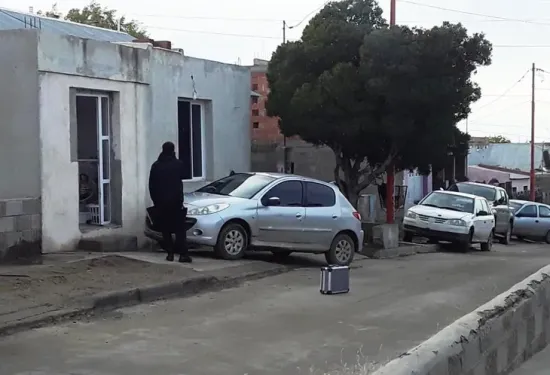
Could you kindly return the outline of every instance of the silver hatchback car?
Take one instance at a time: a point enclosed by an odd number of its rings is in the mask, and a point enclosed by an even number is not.
[[[294,252],[324,254],[328,263],[336,265],[348,265],[352,262],[355,252],[361,251],[364,237],[360,215],[342,194],[336,185],[312,179],[293,175],[270,173],[237,173],[216,181],[193,192],[184,195],[184,205],[188,208],[187,231],[188,244],[211,246],[220,258],[232,260],[242,258],[248,249],[272,251],[277,257],[285,257]],[[163,237],[155,229],[148,215],[145,232],[146,236],[161,242]]]

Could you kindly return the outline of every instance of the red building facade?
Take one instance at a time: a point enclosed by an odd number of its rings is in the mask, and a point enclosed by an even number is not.
[[[253,143],[282,143],[283,137],[279,129],[278,122],[278,118],[271,117],[267,116],[266,107],[267,99],[269,92],[269,87],[267,79],[267,69],[268,61],[258,59],[254,59],[254,64],[251,68],[251,77],[252,91],[256,94],[251,97],[251,138]]]

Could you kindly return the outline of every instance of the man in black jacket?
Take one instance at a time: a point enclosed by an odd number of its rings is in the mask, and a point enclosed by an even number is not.
[[[165,142],[162,147],[162,151],[156,162],[152,165],[149,178],[149,190],[151,198],[155,207],[156,224],[162,232],[164,244],[168,253],[167,261],[174,261],[174,252],[179,254],[179,262],[188,263],[192,261],[188,254],[185,226],[186,211],[183,205],[183,188],[182,181],[185,177],[185,170],[183,162],[177,159],[175,153],[175,145],[171,142]],[[172,237],[173,232],[176,236],[175,244]]]

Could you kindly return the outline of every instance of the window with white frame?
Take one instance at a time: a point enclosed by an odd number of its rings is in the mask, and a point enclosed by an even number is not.
[[[178,145],[179,159],[184,162],[186,170],[186,179],[192,180],[195,179],[204,179],[205,175],[204,136],[204,109],[202,103],[196,101],[179,99],[178,102]]]

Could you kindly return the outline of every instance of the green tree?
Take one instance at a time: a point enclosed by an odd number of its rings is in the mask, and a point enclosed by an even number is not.
[[[94,0],[90,4],[81,9],[75,8],[71,9],[65,16],[64,19],[69,21],[118,31],[120,21],[120,30],[129,34],[138,39],[144,39],[148,38],[148,33],[140,24],[140,23],[134,20],[127,20],[125,16],[117,17],[116,11],[102,6]],[[48,17],[59,18],[60,14],[56,8],[56,4],[54,4],[51,10],[44,12],[41,11],[37,13]]]
[[[511,143],[510,139],[507,138],[501,135],[498,135],[494,136],[488,137],[488,142],[491,143]]]
[[[469,36],[464,26],[447,23],[431,29],[400,27],[388,27],[375,0],[344,0],[327,4],[310,22],[304,30],[301,40],[280,45],[274,54],[268,68],[269,86],[268,111],[270,115],[279,117],[281,132],[287,136],[297,135],[311,144],[328,146],[333,150],[336,160],[335,179],[352,203],[356,204],[360,192],[384,173],[387,167],[392,164],[398,169],[420,168],[424,173],[429,171],[429,165],[445,157],[451,148],[466,148],[469,137],[458,130],[455,123],[467,117],[471,103],[479,99],[481,90],[471,79],[478,66],[490,64],[491,45],[480,33]]]

